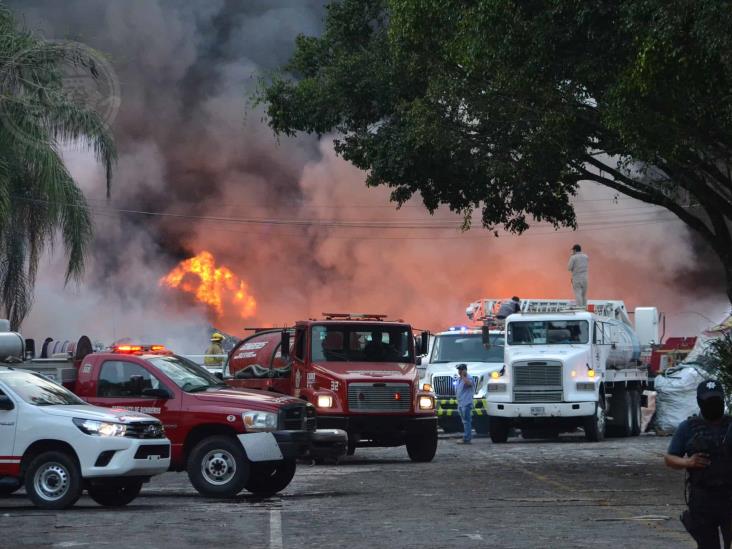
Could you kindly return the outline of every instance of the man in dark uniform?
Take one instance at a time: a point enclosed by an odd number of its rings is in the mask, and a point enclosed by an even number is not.
[[[727,444],[732,444],[732,435],[728,436],[732,418],[724,414],[724,392],[718,381],[706,380],[697,387],[697,399],[701,415],[691,417],[680,424],[674,435],[665,458],[666,465],[675,469],[687,469],[687,498],[688,510],[681,515],[682,522],[697,543],[699,549],[720,549],[720,533],[723,539],[723,547],[729,549],[732,538],[732,456]]]

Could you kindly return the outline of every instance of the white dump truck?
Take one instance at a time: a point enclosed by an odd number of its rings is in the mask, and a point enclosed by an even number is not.
[[[436,395],[438,424],[447,433],[462,431],[463,427],[459,414],[456,397],[456,386],[458,378],[457,365],[466,363],[468,373],[472,378],[476,388],[474,400],[472,425],[478,434],[489,434],[489,427],[485,404],[486,388],[492,372],[500,370],[503,365],[503,332],[495,330],[491,331],[489,344],[484,344],[481,328],[462,326],[451,326],[448,330],[435,334],[431,340],[428,354],[421,361],[420,368],[423,372],[422,384],[429,384]]]
[[[506,442],[511,427],[519,427],[525,437],[550,436],[583,428],[587,441],[601,441],[607,434],[617,436],[632,436],[640,434],[642,393],[648,382],[647,367],[640,361],[643,350],[658,341],[658,311],[652,307],[635,308],[633,324],[623,302],[618,300],[598,300],[589,302],[587,308],[575,308],[572,301],[531,299],[522,301],[521,311],[505,319],[504,365],[500,371],[492,374],[487,387],[486,406],[491,427],[491,437],[494,442]],[[492,311],[499,309],[501,300],[484,299],[471,304],[467,313],[490,318]]]

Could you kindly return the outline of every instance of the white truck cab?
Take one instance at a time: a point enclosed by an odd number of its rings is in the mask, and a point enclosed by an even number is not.
[[[39,508],[61,509],[73,506],[85,488],[97,503],[108,506],[126,505],[138,495],[143,484],[152,476],[166,472],[170,464],[170,443],[159,420],[144,414],[89,405],[65,388],[36,373],[0,365],[0,496],[11,494],[24,484],[28,496]]]
[[[637,435],[640,431],[641,393],[648,383],[647,368],[640,363],[642,345],[634,330],[622,300],[591,301],[587,310],[574,308],[572,302],[561,300],[524,300],[520,312],[505,319],[506,338],[504,367],[488,381],[486,405],[491,423],[491,435],[494,442],[506,442],[510,427],[519,427],[528,438],[536,434],[552,436],[582,427],[589,441],[603,440],[606,432],[621,436]]]
[[[421,384],[430,384],[436,396],[436,411],[438,418],[438,424],[446,433],[462,431],[463,427],[458,411],[455,388],[458,378],[457,365],[466,363],[468,375],[472,378],[476,388],[472,413],[474,430],[479,434],[489,434],[489,427],[485,404],[486,391],[491,372],[498,371],[503,367],[503,332],[496,330],[490,331],[490,345],[486,346],[483,342],[481,329],[467,326],[452,326],[447,330],[433,335],[428,354],[421,364],[425,367]]]

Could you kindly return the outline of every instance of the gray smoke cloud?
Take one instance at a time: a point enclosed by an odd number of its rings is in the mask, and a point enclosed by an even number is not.
[[[185,353],[203,349],[211,311],[159,286],[158,280],[178,262],[206,249],[248,283],[259,304],[257,316],[248,320],[228,315],[221,326],[238,336],[246,325],[284,324],[329,310],[390,313],[420,327],[437,329],[464,320],[465,304],[482,296],[571,297],[566,267],[567,249],[579,240],[592,256],[590,298],[625,299],[628,305],[655,305],[669,313],[670,332],[693,333],[706,324],[696,313],[718,320],[728,307],[717,275],[692,292],[687,279],[709,272],[712,259],[700,265],[696,244],[682,224],[670,221],[669,215],[630,199],[613,200],[611,192],[588,186],[583,189],[577,204],[582,230],[576,234],[537,228],[524,237],[493,238],[474,230],[462,236],[454,229],[377,230],[240,224],[110,213],[108,207],[199,216],[334,221],[434,223],[460,220],[442,209],[431,218],[415,199],[398,212],[388,205],[388,189],[365,189],[363,174],[335,156],[331,143],[306,136],[278,141],[246,100],[261,76],[285,63],[293,51],[295,35],[320,33],[325,0],[170,1],[18,0],[9,3],[28,27],[49,38],[78,40],[106,53],[119,77],[122,103],[113,125],[120,153],[111,202],[104,200],[103,176],[88,155],[72,147],[65,151],[68,164],[95,209],[95,244],[87,275],[79,288],[63,288],[59,273],[64,259],[57,254],[42,266],[35,307],[22,328],[30,335],[73,339],[83,332],[105,341],[124,336],[166,343]]]

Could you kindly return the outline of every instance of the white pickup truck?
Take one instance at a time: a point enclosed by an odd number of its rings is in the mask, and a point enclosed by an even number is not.
[[[9,495],[24,485],[28,496],[36,506],[46,509],[63,509],[74,505],[85,488],[93,500],[103,506],[123,506],[133,500],[150,477],[167,471],[170,464],[170,445],[159,420],[144,414],[89,405],[65,388],[36,373],[0,365],[0,496]]]

